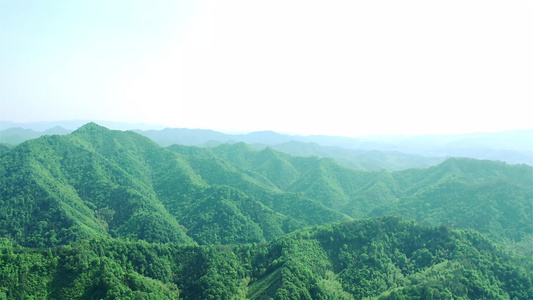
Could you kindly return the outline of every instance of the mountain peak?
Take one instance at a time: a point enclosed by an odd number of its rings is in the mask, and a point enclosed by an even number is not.
[[[60,126],[56,126],[51,128],[50,128],[45,131],[44,130],[44,134],[50,135],[57,134],[62,135],[67,134],[71,132],[71,130],[66,129]]]
[[[91,122],[82,126],[75,131],[73,132],[76,133],[94,133],[99,132],[110,131],[109,129],[103,126],[97,124],[93,122]]]

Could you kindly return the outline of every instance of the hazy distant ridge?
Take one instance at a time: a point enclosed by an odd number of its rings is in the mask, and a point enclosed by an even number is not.
[[[117,130],[131,130],[148,137],[162,146],[167,146],[175,144],[194,146],[216,146],[221,144],[243,142],[251,144],[260,149],[269,146],[286,153],[298,156],[313,156],[334,158],[344,165],[367,170],[385,169],[396,170],[412,167],[425,167],[437,164],[447,157],[467,157],[479,159],[497,160],[515,164],[523,163],[533,165],[533,129],[525,130],[516,130],[488,133],[475,133],[454,135],[390,136],[369,136],[353,138],[348,137],[316,135],[306,136],[290,135],[269,131],[262,131],[245,134],[228,134],[212,130],[177,128],[162,128],[154,129],[154,125],[113,122],[97,122],[102,125]],[[15,144],[47,134],[66,134],[89,122],[80,120],[72,121],[21,123],[0,121],[0,139],[2,143]],[[369,166],[369,161],[379,161],[378,165]],[[378,167],[385,164],[389,167]]]
[[[451,158],[434,167],[393,172],[366,172],[343,167],[328,158],[290,156],[267,147],[260,151],[244,143],[223,144],[213,148],[177,145],[162,147],[145,137],[132,132],[114,131],[91,123],[67,135],[51,135],[30,140],[0,154],[0,299],[111,299],[363,299],[369,297],[380,299],[532,299],[531,252],[532,231],[531,182],[532,167],[499,162]],[[405,216],[430,226],[414,223],[397,215]]]
[[[299,136],[282,134],[270,131],[265,131],[234,135],[222,133],[210,130],[173,128],[162,130],[134,131],[150,138],[163,146],[178,144],[196,146],[211,146],[224,143],[244,142],[250,144],[260,144],[272,146],[279,150],[293,155],[304,156],[312,155],[337,158],[337,155],[331,155],[331,151],[339,153],[339,148],[363,151],[370,151],[401,152],[401,153],[435,158],[440,157],[467,157],[479,159],[499,160],[514,164],[525,163],[533,166],[533,130],[519,130],[490,133],[478,133],[454,135],[395,136],[371,136],[355,138],[317,135],[311,136]],[[327,149],[318,149],[312,145],[300,146],[307,154],[299,153],[293,149],[287,152],[287,144],[292,142],[295,147],[294,142],[311,143],[324,147],[331,147]],[[328,152],[327,156],[322,152]]]

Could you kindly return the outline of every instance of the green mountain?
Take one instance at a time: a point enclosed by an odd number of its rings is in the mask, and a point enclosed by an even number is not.
[[[225,144],[212,148],[173,145],[165,148],[134,132],[115,131],[90,123],[67,135],[50,135],[29,140],[0,154],[0,299],[48,298],[57,299],[319,299],[529,299],[533,297],[531,246],[533,242],[532,189],[533,167],[525,165],[511,165],[500,162],[453,158],[433,167],[392,172],[367,172],[344,167],[331,158],[292,156],[269,147],[259,150],[244,143]]]
[[[507,257],[496,248],[483,236],[473,231],[454,231],[443,227],[425,227],[404,219],[388,217],[327,225],[296,232],[271,243],[266,250],[259,250],[261,258],[266,257],[267,262],[252,258],[252,265],[261,264],[251,276],[258,279],[249,286],[248,297],[252,299],[292,299],[296,298],[305,299],[451,299],[497,299],[530,298],[533,291],[531,282],[530,263],[520,270],[513,271],[500,265]],[[511,288],[512,283],[503,283],[511,277],[523,282]],[[513,272],[522,273],[518,277]]]
[[[466,159],[450,159],[435,167],[394,172],[365,172],[343,167],[331,159],[312,157],[295,157],[267,148],[259,151],[243,143],[221,145],[214,148],[199,148],[176,145],[164,148],[144,137],[132,132],[112,131],[95,124],[89,124],[66,136],[46,136],[25,142],[2,155],[0,174],[3,183],[0,213],[1,234],[11,236],[25,246],[65,244],[72,240],[96,236],[126,237],[162,242],[195,241],[204,244],[266,241],[301,227],[375,216],[402,214],[430,224],[447,224],[454,227],[476,229],[499,241],[519,242],[533,233],[530,205],[532,167]]]
[[[179,299],[463,299],[531,299],[533,295],[533,281],[530,261],[521,261],[502,252],[482,235],[470,230],[450,230],[443,226],[429,228],[401,218],[389,217],[319,226],[298,231],[265,244],[245,244],[229,247],[182,245],[174,243],[161,244],[119,239],[93,239],[76,242],[66,246],[38,249],[15,247],[6,238],[0,238],[0,297],[4,299]]]
[[[327,208],[344,214],[352,218],[359,218],[388,215],[405,215],[426,223],[435,225],[444,224],[459,228],[473,228],[487,234],[499,242],[506,240],[516,242],[530,238],[533,228],[531,208],[533,168],[526,165],[510,165],[499,162],[457,158],[449,159],[439,165],[425,169],[415,169],[393,172],[364,172],[343,167],[330,159],[294,157],[268,148],[259,151],[243,143],[222,145],[214,148],[200,148],[174,145],[168,148],[183,155],[200,158],[204,160],[222,160],[233,165],[233,172],[238,171],[245,174],[240,179],[229,181],[236,176],[222,176],[218,173],[205,170],[204,174],[215,174],[209,183],[230,185],[254,195],[266,205],[279,211],[281,204],[274,200],[268,195],[262,195],[252,185],[274,186],[279,190],[292,193],[310,199]],[[219,162],[218,172],[224,169]]]
[[[0,155],[1,155],[5,152],[9,151],[9,150],[14,147],[10,144],[4,143],[0,143]]]
[[[488,235],[498,241],[520,241],[524,239],[530,239],[533,232],[533,221],[531,206],[533,202],[532,180],[533,172],[531,166],[521,165],[509,165],[499,162],[468,159],[450,159],[439,165],[425,170],[414,170],[392,173],[397,178],[398,186],[404,187],[398,201],[389,206],[376,209],[371,215],[399,215],[408,216],[420,221],[430,224],[444,224],[459,228],[473,228]]]
[[[151,242],[177,242],[192,243],[193,239],[202,244],[225,244],[245,242],[263,242],[304,226],[351,219],[342,213],[333,210],[311,199],[279,189],[261,174],[242,171],[231,163],[215,156],[184,155],[161,147],[150,140],[132,132],[112,131],[94,124],[89,124],[66,136],[48,136],[28,141],[2,155],[0,174],[1,181],[0,236],[9,236],[22,245],[35,247],[66,244],[72,241],[98,236],[120,237],[145,240]],[[283,204],[288,198],[293,202],[289,205]]]
[[[308,157],[315,156],[323,158],[332,158],[340,164],[347,167],[365,171],[378,171],[383,170],[394,171],[403,170],[411,168],[425,168],[436,165],[444,161],[446,157],[428,157],[419,155],[403,153],[396,151],[361,150],[351,149],[347,149],[339,147],[323,146],[316,143],[306,143],[294,141],[268,146],[281,152],[296,156]],[[267,147],[261,144],[254,144],[253,146],[259,149]]]
[[[164,147],[175,144],[194,146],[215,146],[226,143],[246,142],[260,148],[268,146],[291,155],[300,156],[313,156],[333,158],[345,166],[368,171],[388,170],[392,171],[410,168],[424,168],[438,164],[446,157],[468,157],[478,159],[498,160],[514,164],[522,163],[533,165],[532,155],[533,143],[533,130],[512,130],[500,132],[460,134],[455,135],[391,136],[364,136],[355,138],[334,136],[302,136],[282,134],[270,131],[263,131],[244,134],[227,134],[211,130],[176,128],[165,128],[161,126],[142,124],[133,124],[104,121],[98,121],[104,126],[119,130],[132,130],[153,140]],[[0,142],[14,144],[46,134],[65,134],[89,121],[73,120],[71,121],[20,123],[0,121]]]
[[[24,245],[35,246],[66,244],[72,241],[97,236],[129,236],[154,241],[193,242],[185,234],[174,217],[156,200],[157,196],[153,189],[150,170],[142,166],[152,159],[150,152],[158,152],[161,148],[151,141],[132,133],[110,131],[95,124],[89,124],[68,136],[48,136],[28,141],[9,151],[2,156],[0,171],[2,203],[0,210],[0,236],[9,236]]]

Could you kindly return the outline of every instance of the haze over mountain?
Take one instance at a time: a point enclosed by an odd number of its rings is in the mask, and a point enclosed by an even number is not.
[[[0,5],[0,179],[0,300],[39,299],[213,299],[322,299],[425,300],[478,299],[533,300],[533,128],[531,120],[533,41],[531,37],[533,1],[509,0],[473,1],[332,0],[238,1],[29,1],[1,0]]]
[[[112,128],[122,130],[132,130],[148,137],[164,147],[174,144],[211,147],[225,143],[245,142],[259,149],[269,146],[286,153],[297,156],[313,156],[334,158],[343,165],[364,170],[399,170],[409,168],[421,168],[431,166],[443,161],[447,157],[467,157],[479,159],[499,160],[514,164],[525,163],[533,166],[533,130],[520,130],[486,133],[477,133],[454,135],[397,136],[366,136],[355,138],[332,136],[303,136],[282,134],[270,131],[256,132],[245,134],[228,134],[211,130],[175,128],[142,130],[138,128],[153,128],[153,125],[106,122],[101,124],[110,124]],[[64,121],[58,122],[18,123],[8,122],[1,122],[0,141],[3,143],[14,144],[46,134],[65,134],[81,126],[84,121]],[[56,131],[50,131],[54,126]]]
[[[445,5],[439,0],[427,0],[422,3],[398,0],[366,1],[310,1],[303,6],[300,0],[274,1],[162,1],[156,4],[143,1],[133,3],[89,1],[0,1],[0,49],[2,64],[0,71],[0,119],[21,122],[73,119],[86,120],[108,120],[162,124],[172,127],[213,129],[225,132],[273,130],[286,133],[352,136],[383,134],[451,134],[531,128],[529,109],[533,43],[526,38],[533,23],[530,17],[533,4],[528,1],[496,0],[484,3],[455,1]]]
[[[93,123],[82,127],[71,134],[63,136],[52,135],[28,141],[3,154],[3,191],[9,199],[47,188],[41,185],[54,186],[61,191],[47,192],[51,197],[73,197],[69,206],[79,202],[80,193],[84,204],[72,206],[75,212],[66,213],[67,219],[76,219],[70,226],[84,231],[90,228],[104,235],[96,217],[82,218],[84,225],[74,225],[81,219],[74,217],[78,212],[105,209],[119,209],[109,197],[131,202],[129,212],[118,215],[106,226],[114,236],[130,230],[128,221],[134,217],[149,220],[157,215],[160,220],[169,220],[163,226],[178,226],[181,219],[188,224],[183,226],[196,228],[204,243],[213,243],[221,237],[209,235],[190,217],[212,210],[224,209],[218,206],[211,207],[211,199],[242,199],[242,203],[236,206],[230,205],[232,211],[243,213],[241,222],[250,223],[249,230],[261,225],[266,219],[250,219],[250,209],[258,210],[277,221],[269,220],[268,224],[280,224],[266,232],[256,231],[248,241],[264,241],[300,226],[365,217],[405,210],[403,214],[436,224],[440,222],[461,227],[474,227],[495,237],[500,234],[519,242],[528,231],[527,221],[520,222],[521,218],[511,218],[495,214],[494,218],[505,217],[495,229],[492,222],[487,223],[488,227],[460,224],[465,221],[475,222],[476,209],[486,209],[496,204],[500,211],[510,200],[508,215],[520,216],[529,221],[530,213],[525,208],[530,195],[531,167],[465,159],[449,159],[436,167],[398,172],[364,172],[342,167],[333,160],[314,157],[294,157],[267,147],[260,151],[242,143],[221,145],[214,148],[200,148],[176,145],[164,148],[144,137],[132,132],[112,131]],[[438,198],[446,194],[447,203],[436,202],[435,205],[447,205],[469,216],[461,219],[459,212],[449,215],[450,209],[438,209],[431,213],[432,218],[414,213],[421,198],[426,206]],[[41,174],[24,185],[8,184],[14,180],[26,180],[24,168],[32,174]],[[149,204],[154,206],[149,215],[139,214],[137,210]],[[204,226],[218,226],[221,221],[204,219],[199,225]],[[475,205],[467,209],[462,208],[470,202],[462,202],[467,194]],[[314,214],[300,214],[300,209],[315,210]],[[497,202],[492,202],[495,193],[503,193]],[[503,234],[507,227],[521,230]],[[27,214],[27,209],[21,208],[20,214]],[[23,186],[22,190],[7,189]],[[136,219],[132,224],[143,223]],[[200,204],[205,197],[205,206]],[[287,207],[288,198],[292,206]],[[480,208],[477,201],[484,203]],[[482,218],[485,222],[490,215]]]
[[[16,122],[0,120],[0,130],[4,130],[10,128],[16,128],[18,127],[26,129],[30,129],[39,132],[43,132],[54,127],[61,127],[71,131],[73,131],[84,125],[94,121],[92,120],[70,120],[26,122]],[[97,123],[108,128],[116,130],[127,130],[140,129],[145,130],[164,129],[166,126],[159,125],[147,124],[138,122],[134,123],[120,122],[114,121],[98,120]]]
[[[332,297],[351,299],[370,297],[393,299],[400,296],[415,299],[432,294],[435,299],[451,297],[488,298],[530,297],[533,293],[530,255],[533,229],[531,205],[533,167],[525,165],[510,165],[500,162],[452,158],[434,167],[393,172],[366,172],[344,167],[329,158],[291,156],[268,147],[258,150],[244,143],[225,144],[212,148],[175,145],[164,148],[138,133],[115,131],[90,123],[67,135],[51,135],[29,140],[0,154],[0,261],[5,262],[0,274],[0,294],[10,299],[39,295],[59,299],[122,298],[147,297],[196,299],[225,298],[278,299]],[[390,218],[358,219],[401,214],[435,227],[421,226],[400,217]]]

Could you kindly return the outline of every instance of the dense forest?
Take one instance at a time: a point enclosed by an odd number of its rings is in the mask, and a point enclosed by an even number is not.
[[[371,172],[349,168],[330,158],[292,156],[269,147],[259,150],[244,143],[224,144],[211,148],[176,145],[164,147],[137,133],[112,130],[90,123],[67,135],[49,135],[26,141],[14,147],[2,147],[0,167],[0,299],[247,299],[533,299],[532,250],[533,243],[532,192],[533,167],[464,158],[451,158],[430,168]]]

